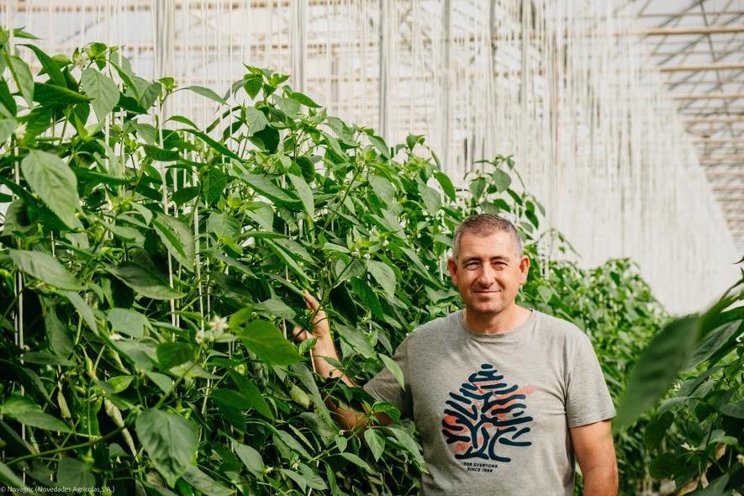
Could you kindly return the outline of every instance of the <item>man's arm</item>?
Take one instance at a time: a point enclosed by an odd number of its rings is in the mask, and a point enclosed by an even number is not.
[[[611,430],[610,420],[606,420],[569,429],[574,450],[578,460],[584,480],[584,496],[618,496],[618,477],[616,457]]]
[[[340,370],[325,359],[329,358],[336,362],[340,362],[330,331],[329,319],[317,299],[305,290],[303,295],[307,306],[313,313],[312,324],[313,328],[311,333],[297,326],[293,331],[293,336],[301,342],[314,337],[316,342],[311,351],[311,355],[315,371],[322,377],[326,379],[337,379],[342,381],[350,387],[358,387],[353,381]],[[344,430],[361,430],[367,425],[367,419],[364,414],[351,408],[339,406],[330,399],[325,399],[326,406],[335,414],[336,420]],[[376,414],[378,420],[385,425],[391,423],[391,419],[386,414]]]

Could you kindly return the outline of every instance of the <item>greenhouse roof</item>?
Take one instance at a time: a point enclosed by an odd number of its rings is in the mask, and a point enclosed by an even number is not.
[[[664,75],[670,97],[676,101],[680,117],[691,140],[698,152],[700,166],[704,169],[730,228],[740,247],[744,247],[744,2],[732,0],[682,1],[670,2],[666,0],[633,0],[626,7],[636,12],[648,45],[651,61]]]

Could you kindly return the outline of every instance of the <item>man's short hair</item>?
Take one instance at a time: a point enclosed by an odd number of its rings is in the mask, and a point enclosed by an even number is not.
[[[512,236],[515,247],[515,255],[518,259],[522,257],[523,253],[522,243],[519,235],[514,225],[508,220],[500,216],[493,214],[478,214],[468,218],[459,225],[456,230],[454,236],[452,253],[452,257],[456,260],[458,255],[462,236],[465,232],[469,232],[479,236],[487,236],[496,232],[504,232],[508,233]]]

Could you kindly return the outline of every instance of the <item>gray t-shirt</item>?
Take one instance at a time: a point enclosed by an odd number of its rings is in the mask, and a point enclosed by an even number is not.
[[[614,408],[589,338],[573,324],[533,310],[525,322],[509,332],[489,335],[475,333],[464,326],[462,311],[431,321],[412,332],[397,349],[394,358],[403,371],[406,388],[402,388],[386,368],[363,387],[375,398],[397,405],[404,418],[413,418],[419,432],[429,473],[423,475],[423,493],[427,495],[489,494],[506,495],[572,495],[574,482],[574,462],[569,429],[614,417]]]

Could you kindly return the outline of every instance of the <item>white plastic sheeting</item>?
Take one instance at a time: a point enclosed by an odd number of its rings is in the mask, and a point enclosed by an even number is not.
[[[658,72],[648,61],[643,40],[619,1],[599,0],[273,0],[136,0],[0,0],[0,17],[4,26],[21,27],[43,38],[38,44],[50,52],[70,54],[73,48],[94,41],[121,46],[137,72],[154,77],[173,75],[181,86],[200,84],[223,92],[244,73],[243,63],[292,74],[292,87],[305,92],[343,119],[374,127],[391,142],[402,141],[408,133],[424,134],[448,172],[457,179],[474,168],[473,161],[499,154],[513,154],[528,187],[546,206],[548,224],[563,232],[581,256],[581,264],[592,267],[611,257],[633,257],[663,303],[674,313],[702,309],[736,279],[739,254],[671,100],[665,95]],[[210,102],[190,92],[179,92],[168,110],[206,121],[214,110]]]

